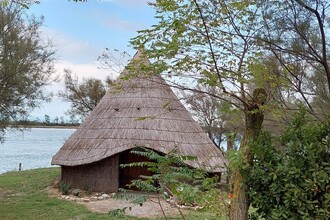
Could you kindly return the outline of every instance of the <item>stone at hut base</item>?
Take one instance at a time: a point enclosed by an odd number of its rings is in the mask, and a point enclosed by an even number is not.
[[[110,196],[106,194],[102,194],[102,195],[97,197],[98,200],[105,200],[110,198]]]
[[[90,202],[91,200],[87,198],[83,198],[83,202]]]
[[[80,189],[74,189],[72,192],[73,195],[75,196],[79,196],[81,192]]]
[[[109,199],[111,197],[107,194],[102,194],[103,199]]]
[[[96,196],[92,196],[91,199],[91,201],[97,201],[98,199],[98,197]]]

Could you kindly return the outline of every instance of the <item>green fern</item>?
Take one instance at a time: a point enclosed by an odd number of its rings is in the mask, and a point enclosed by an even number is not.
[[[138,147],[131,151],[130,153],[145,157],[150,161],[142,162],[135,162],[127,164],[121,164],[121,168],[137,166],[146,168],[153,173],[151,176],[140,175],[140,179],[134,180],[127,186],[138,188],[138,189],[154,196],[156,195],[158,199],[163,198],[167,199],[169,195],[175,199],[179,204],[196,205],[209,209],[221,215],[227,214],[224,203],[219,201],[225,201],[227,193],[221,193],[219,189],[219,180],[217,177],[209,178],[207,172],[202,169],[196,169],[189,166],[188,162],[196,160],[195,156],[180,155],[178,149],[172,149],[169,153],[165,155],[143,147]],[[147,201],[144,199],[149,198],[144,196],[143,198],[136,198],[135,200],[142,205],[141,201]],[[179,207],[178,208],[183,219],[184,217]],[[164,217],[166,218],[165,212],[163,212]],[[213,208],[218,208],[217,212]]]

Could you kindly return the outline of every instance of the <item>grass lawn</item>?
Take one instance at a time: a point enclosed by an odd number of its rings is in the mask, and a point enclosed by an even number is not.
[[[44,169],[39,169],[16,172],[10,172],[0,175],[0,220],[7,220],[22,219],[27,220],[54,220],[73,219],[78,220],[87,219],[96,220],[100,219],[125,220],[137,220],[142,218],[131,217],[127,216],[114,217],[107,214],[94,213],[90,211],[84,206],[74,202],[59,199],[49,196],[46,191],[46,188],[54,183],[55,179],[60,175],[60,168],[42,168]],[[210,213],[193,212],[192,210],[186,218],[190,220],[222,220]]]

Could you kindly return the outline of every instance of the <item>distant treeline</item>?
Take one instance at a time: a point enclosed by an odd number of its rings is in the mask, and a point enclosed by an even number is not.
[[[28,119],[23,119],[15,121],[10,122],[10,125],[13,126],[35,127],[43,127],[66,126],[70,127],[79,126],[81,121],[74,118],[70,118],[70,120],[65,120],[65,118],[63,117],[55,117],[52,121],[49,115],[45,115],[44,118],[44,120],[41,120],[38,118],[34,120]]]
[[[10,126],[17,127],[15,126],[32,127],[57,127],[55,126],[62,127],[76,127],[80,125],[80,123],[75,122],[77,123],[67,122],[61,123],[49,122],[49,123],[37,121],[32,121],[22,120],[20,121],[12,122],[11,121]]]
[[[72,127],[78,126],[81,124],[77,122],[51,122],[35,121],[25,120],[21,120],[19,121],[18,121],[10,123],[10,125],[15,126],[19,126],[34,127],[38,127],[43,126],[41,127],[47,126],[45,127],[64,126]]]

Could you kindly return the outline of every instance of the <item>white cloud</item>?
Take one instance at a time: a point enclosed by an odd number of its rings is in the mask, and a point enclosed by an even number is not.
[[[73,61],[80,60],[80,62],[87,61],[96,60],[101,53],[103,48],[97,48],[88,40],[80,40],[61,32],[57,30],[52,29],[43,27],[43,33],[46,38],[51,39],[57,52],[58,59],[64,59]]]
[[[100,2],[112,2],[123,5],[135,7],[136,6],[146,6],[148,2],[154,2],[154,0],[100,0]]]
[[[106,19],[102,19],[102,22],[105,27],[120,29],[130,31],[134,31],[134,32],[142,29],[145,25],[145,24],[137,22],[133,22],[119,18],[116,16],[112,15],[111,17],[107,17]]]
[[[139,30],[144,29],[148,27],[147,23],[150,21],[145,18],[145,13],[150,13],[149,10],[150,9],[147,5],[148,0],[106,0],[100,1],[105,3],[110,2],[111,5],[115,4],[120,5],[121,10],[115,11],[110,12],[99,9],[94,11],[94,15],[97,21],[101,22],[101,26],[102,25],[107,28],[111,28],[119,30],[122,30],[130,32],[135,32]]]
[[[55,63],[55,67],[56,71],[60,76],[61,78],[64,74],[64,69],[70,69],[79,79],[92,77],[95,78],[103,80],[108,76],[112,78],[116,78],[118,75],[118,73],[115,73],[109,70],[99,68],[99,64],[97,62],[93,63],[82,63],[80,64],[67,61],[60,60]]]

